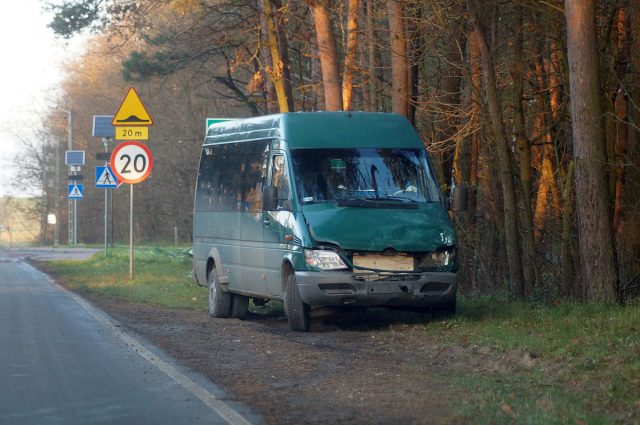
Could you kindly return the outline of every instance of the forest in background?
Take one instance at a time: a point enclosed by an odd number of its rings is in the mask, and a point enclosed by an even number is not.
[[[287,111],[354,110],[402,113],[416,127],[435,163],[443,192],[461,184],[470,187],[469,210],[453,215],[459,241],[462,292],[508,291],[513,297],[546,300],[570,297],[579,300],[614,302],[637,298],[640,288],[640,0],[441,0],[425,1],[403,0],[233,0],[71,0],[48,5],[55,14],[50,27],[63,38],[81,31],[92,31],[84,55],[68,65],[60,96],[44,121],[38,141],[26,141],[21,169],[42,194],[38,207],[42,223],[57,204],[60,242],[67,242],[66,169],[55,173],[67,147],[68,115],[60,111],[72,111],[73,147],[87,151],[84,199],[78,202],[78,241],[98,244],[103,238],[104,191],[92,187],[96,153],[105,150],[100,140],[91,136],[92,115],[114,115],[128,87],[135,86],[154,121],[149,140],[155,163],[151,178],[135,187],[135,237],[137,241],[173,241],[175,227],[182,242],[190,242],[194,186],[206,117],[246,117]],[[111,219],[115,241],[128,241],[128,190],[114,189]],[[52,242],[51,226],[43,225],[42,242]]]

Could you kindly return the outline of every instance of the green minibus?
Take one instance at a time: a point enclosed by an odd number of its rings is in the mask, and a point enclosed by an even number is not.
[[[221,122],[209,126],[202,149],[195,194],[193,229],[193,275],[197,283],[208,288],[209,314],[214,317],[245,318],[250,298],[258,306],[271,299],[283,301],[290,328],[295,331],[309,331],[311,309],[318,307],[400,307],[432,310],[447,314],[455,314],[457,285],[457,242],[448,215],[448,201],[442,195],[430,160],[420,137],[407,119],[397,114],[357,112],[300,112]]]

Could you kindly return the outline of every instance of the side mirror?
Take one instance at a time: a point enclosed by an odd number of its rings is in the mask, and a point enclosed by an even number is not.
[[[468,206],[468,186],[456,186],[452,194],[451,202],[449,208],[451,211],[458,212],[465,211]]]
[[[278,209],[278,188],[275,186],[266,186],[263,190],[263,209],[266,211],[274,211]]]

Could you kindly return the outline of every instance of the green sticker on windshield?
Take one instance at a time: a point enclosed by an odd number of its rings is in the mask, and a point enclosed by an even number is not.
[[[344,160],[340,159],[331,159],[331,169],[334,170],[342,170],[346,169],[346,164]]]

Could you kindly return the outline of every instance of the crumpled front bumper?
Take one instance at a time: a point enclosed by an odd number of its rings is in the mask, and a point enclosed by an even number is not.
[[[455,296],[457,289],[457,274],[448,272],[404,273],[364,273],[342,272],[296,272],[296,279],[302,300],[311,306],[362,306],[366,307],[381,306],[414,307],[428,307],[447,303]]]

